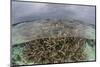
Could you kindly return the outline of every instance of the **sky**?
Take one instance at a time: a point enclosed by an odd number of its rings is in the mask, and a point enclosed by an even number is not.
[[[45,3],[41,3],[27,2],[23,2],[13,1],[12,4],[12,11],[11,9],[12,13],[11,17],[12,19],[12,24],[19,23],[25,21],[29,21],[41,19],[49,19],[47,18],[54,19],[62,19],[75,20],[73,19],[77,20],[80,20],[86,23],[93,24],[95,24],[95,6],[89,6],[71,5],[65,4],[67,5],[61,4],[52,4],[48,3],[50,4]]]

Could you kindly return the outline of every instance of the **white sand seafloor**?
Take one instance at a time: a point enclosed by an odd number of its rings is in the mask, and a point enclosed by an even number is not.
[[[81,23],[81,21],[75,21],[77,20],[73,21],[75,20],[71,21],[67,21],[66,19],[66,21],[60,20],[38,20],[36,21],[32,21],[27,23],[27,22],[22,23],[15,26],[12,26],[12,45],[19,44],[25,42],[27,42],[33,40],[42,38],[55,37],[59,36],[64,37],[78,37],[82,38],[91,39],[95,40],[95,28],[94,28],[91,26],[90,25]],[[95,43],[92,48],[90,45],[91,44],[86,43],[85,45],[84,52],[87,56],[85,60],[86,61],[94,61],[95,59]],[[18,48],[17,46],[17,48],[13,50],[13,54],[15,54],[11,56],[13,56],[14,59],[18,53],[19,55],[20,53],[21,48]],[[16,64],[26,64],[21,61],[16,61]],[[29,62],[28,64],[30,64]]]

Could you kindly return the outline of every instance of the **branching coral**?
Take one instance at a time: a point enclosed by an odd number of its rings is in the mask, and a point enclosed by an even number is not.
[[[32,22],[20,24],[16,26],[14,30],[13,28],[14,33],[13,34],[13,39],[14,39],[13,43],[14,43],[12,52],[13,64],[17,65],[38,64],[57,63],[70,62],[84,61],[88,61],[92,59],[93,61],[95,58],[95,29],[94,29],[89,26],[77,21],[77,23],[73,21],[71,23],[71,21],[51,20],[40,20]]]
[[[39,64],[52,63],[56,63],[69,62],[74,61],[72,62],[80,61],[85,59],[85,54],[83,52],[83,47],[86,41],[86,39],[79,38],[69,37],[61,37],[57,38],[48,38],[38,39],[28,42],[26,42],[24,47],[22,55],[26,62],[29,63]]]

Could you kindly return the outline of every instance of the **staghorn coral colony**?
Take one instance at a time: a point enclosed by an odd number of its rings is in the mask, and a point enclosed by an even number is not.
[[[12,33],[12,51],[12,58],[11,56],[12,61],[12,65],[22,65],[39,64],[56,63],[72,62],[89,61],[94,61],[95,59],[95,26],[94,28],[92,24],[92,26],[84,23],[80,23],[82,22],[77,20],[70,21],[66,20],[62,20],[47,19],[41,20],[40,20],[28,22],[21,23],[15,26],[13,26]]]

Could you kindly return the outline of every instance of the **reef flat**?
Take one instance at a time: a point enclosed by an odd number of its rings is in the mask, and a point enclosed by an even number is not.
[[[90,44],[91,46],[92,47],[93,47],[92,44],[94,42],[96,41],[92,39],[76,38],[78,37],[73,38],[75,37],[61,37],[59,38],[48,38],[38,39],[31,41],[19,44],[13,46],[13,57],[12,59],[15,65],[18,64],[18,65],[22,64],[26,65],[27,64],[41,64],[52,63],[56,63],[71,62],[84,61],[88,61],[87,59],[88,55],[83,51],[86,49],[86,43]],[[92,43],[90,43],[91,41]]]
[[[92,26],[87,24],[81,23],[81,21],[75,20],[70,21],[66,20],[53,20],[47,19],[43,20],[40,20],[27,22],[15,25],[12,30],[12,51],[11,49],[12,55],[12,64],[15,65],[22,65],[39,64],[56,63],[72,62],[89,61],[94,61],[95,59],[95,26],[94,28],[92,24]]]

